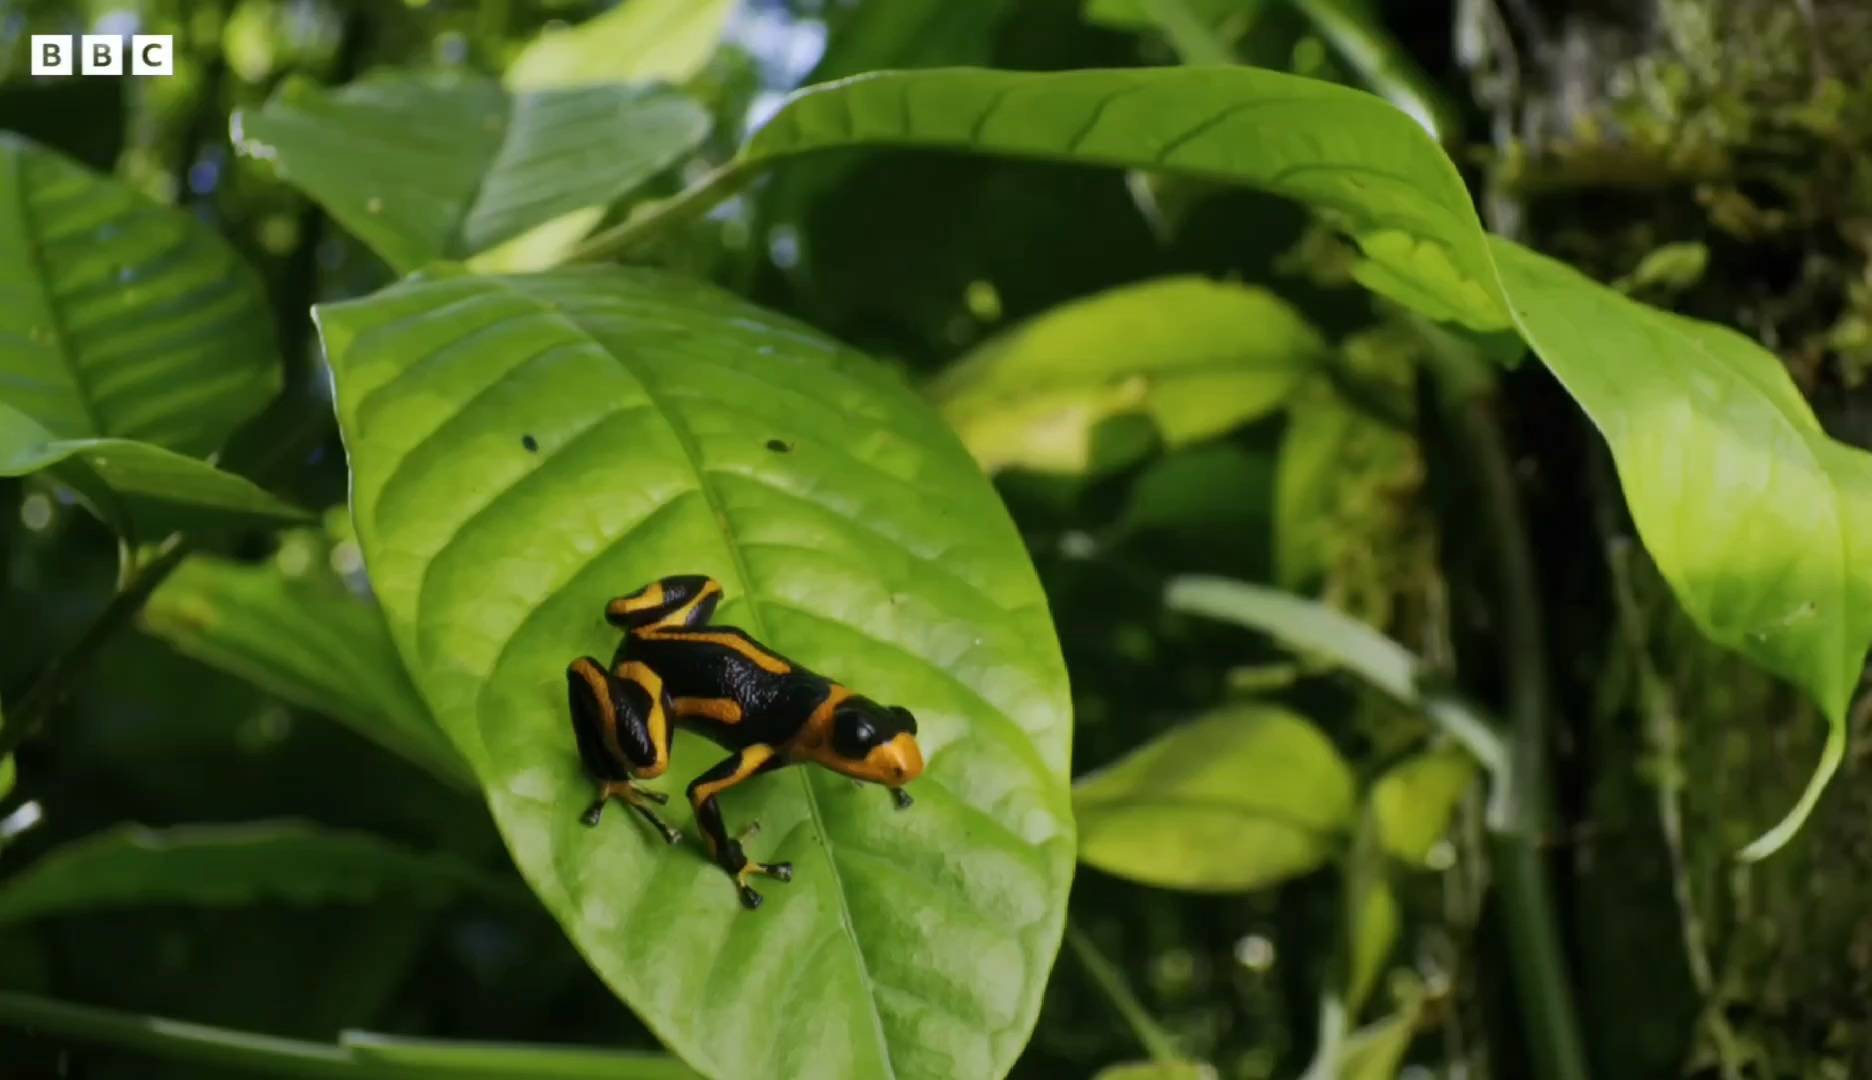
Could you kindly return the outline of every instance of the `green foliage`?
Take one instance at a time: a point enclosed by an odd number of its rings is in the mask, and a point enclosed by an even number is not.
[[[1487,770],[1498,773],[1505,767],[1505,752],[1496,734],[1464,704],[1434,689],[1432,675],[1409,651],[1370,627],[1327,606],[1272,589],[1213,578],[1187,577],[1172,581],[1164,601],[1173,609],[1233,622],[1269,633],[1289,646],[1342,667],[1396,701],[1420,709]]]
[[[1187,1075],[1394,1078],[1404,1064],[1554,1077],[1682,1071],[1732,1072],[1830,1031],[1807,1070],[1838,1070],[1852,1038],[1825,1002],[1862,998],[1853,875],[1866,815],[1847,784],[1789,856],[1738,868],[1728,854],[1799,789],[1793,763],[1821,756],[1794,811],[1743,854],[1784,845],[1839,767],[1872,621],[1872,457],[1822,430],[1862,442],[1864,96],[1834,75],[1863,13],[1689,0],[1659,13],[1671,60],[1620,66],[1619,108],[1556,111],[1523,88],[1588,83],[1617,60],[1552,71],[1540,26],[1499,27],[1459,4],[1456,59],[1411,57],[1417,26],[1365,0],[1088,0],[1085,4],[532,0],[493,5],[142,2],[138,29],[177,35],[177,79],[0,81],[0,142],[0,684],[10,716],[0,730],[0,833],[0,983],[0,1022],[34,1068],[145,1076],[150,1058],[241,1075]],[[863,692],[916,710],[928,767],[910,812],[820,769],[788,769],[725,796],[731,826],[765,824],[749,849],[798,869],[751,915],[693,841],[665,848],[627,815],[580,827],[591,789],[567,729],[565,663],[614,649],[605,599],[673,572],[710,572],[728,586],[720,617]],[[30,35],[90,28],[90,14],[56,3],[26,10],[0,49],[0,76],[22,67]],[[719,753],[686,734],[659,789],[674,795]],[[1489,236],[1456,161],[1487,170],[1488,211],[1530,246]],[[1612,200],[1555,197],[1597,174],[1645,186]],[[1785,354],[1784,364],[1743,336],[1632,299],[1731,319]],[[1672,946],[1635,981],[1605,974],[1658,940]],[[1079,858],[1070,943],[1083,963],[1053,967]],[[660,269],[559,265],[623,254],[660,258]],[[1789,942],[1825,939],[1824,963],[1791,965]],[[1730,50],[1716,26],[1759,26],[1762,40]],[[1563,114],[1561,145],[1513,145]],[[1488,129],[1496,158],[1454,139]],[[151,831],[128,820],[224,822]]]
[[[437,259],[483,255],[533,229],[569,215],[579,215],[553,229],[540,246],[488,256],[516,268],[548,264],[580,238],[611,205],[696,146],[708,130],[709,116],[690,99],[670,92],[607,84],[512,94],[491,79],[452,75],[410,75],[397,73],[360,81],[332,93],[299,81],[286,84],[262,109],[235,116],[240,151],[275,163],[282,176],[308,193],[395,269],[404,273]]]
[[[1819,701],[1830,725],[1829,738],[1809,787],[1793,811],[1743,852],[1756,859],[1782,847],[1804,820],[1844,754],[1846,711],[1872,636],[1872,455],[1828,438],[1784,370],[1756,345],[1732,331],[1646,308],[1593,284],[1570,268],[1514,245],[1497,242],[1497,258],[1523,332],[1605,435],[1612,449],[1636,524],[1659,568],[1702,632],[1800,685]]]
[[[426,276],[318,313],[350,454],[357,529],[397,646],[439,721],[477,773],[519,868],[598,971],[684,1059],[718,1075],[764,1074],[807,1054],[823,1075],[938,1072],[945,1060],[971,1075],[1001,1072],[1024,1042],[1059,935],[1074,841],[1065,783],[1069,737],[1063,674],[1033,574],[992,491],[937,416],[886,370],[805,330],[704,286],[642,271],[586,270],[525,277]],[[758,919],[745,915],[721,873],[689,846],[670,849],[629,821],[594,832],[578,823],[590,792],[567,734],[562,668],[581,653],[609,654],[617,635],[600,620],[604,599],[670,573],[711,573],[728,591],[719,618],[888,702],[914,702],[930,767],[911,813],[885,814],[881,795],[805,768],[755,783],[726,801],[732,820],[761,820],[769,854],[795,865],[793,883],[773,889]],[[772,1002],[807,994],[820,1015],[810,1030],[783,1032]],[[678,743],[672,788],[712,763],[693,737]],[[730,935],[763,962],[715,969],[710,962]],[[715,1037],[731,1016],[746,1038]]]
[[[194,826],[155,830],[131,824],[99,833],[49,853],[0,884],[0,925],[63,914],[124,907],[181,904],[211,907],[239,907],[267,899],[305,905],[331,903],[438,903],[464,887],[486,887],[470,870],[451,859],[409,851],[368,834],[324,829],[298,822],[258,822],[234,826]]]
[[[640,83],[664,81],[679,83],[696,75],[715,51],[735,3],[731,0],[625,0],[607,11],[574,27],[548,30],[522,50],[505,72],[504,82],[513,91],[536,91],[590,84]]]
[[[1158,170],[1242,184],[1302,201],[1326,213],[1359,243],[1367,259],[1360,282],[1428,314],[1487,331],[1509,325],[1479,222],[1453,165],[1419,128],[1377,98],[1323,82],[1243,67],[1031,73],[979,70],[880,73],[801,93],[746,143],[734,166],[742,173],[784,157],[851,145],[903,145]]]
[[[1452,746],[1421,752],[1389,768],[1373,785],[1371,800],[1378,837],[1386,852],[1410,864],[1425,865],[1435,844],[1443,838],[1460,802],[1475,779],[1474,759]]]
[[[258,281],[225,241],[184,213],[152,203],[118,182],[94,175],[68,159],[16,136],[0,140],[0,203],[10,210],[0,220],[0,284],[9,296],[0,324],[8,338],[0,363],[8,382],[8,403],[60,438],[117,437],[197,455],[214,450],[278,388],[280,377]]]
[[[221,473],[197,456],[215,449],[280,386],[270,324],[256,279],[225,241],[186,214],[154,204],[119,182],[95,175],[59,154],[8,133],[0,136],[0,236],[0,375],[8,390],[0,409],[0,476],[18,476],[57,466],[62,479],[79,489],[99,515],[125,528],[136,518],[154,532],[177,521],[166,514],[213,521],[230,514],[292,519],[297,512],[237,477]]]
[[[1074,806],[1079,825],[1081,859],[1102,870],[1159,886],[1202,891],[1237,891],[1261,887],[1316,869],[1341,849],[1354,816],[1354,783],[1349,769],[1329,741],[1301,717],[1271,706],[1236,706],[1184,724],[1113,765],[1075,783]],[[1243,784],[1243,775],[1254,775],[1256,783]]]
[[[207,462],[151,443],[122,438],[59,438],[24,413],[0,403],[0,476],[25,476],[46,470],[72,487],[98,516],[125,531],[157,536],[179,528],[248,523],[291,523],[305,521],[308,513],[277,498],[246,479],[221,470]]]
[[[1351,235],[1366,255],[1355,275],[1361,283],[1424,314],[1489,331],[1514,325],[1605,433],[1647,546],[1706,633],[1803,686],[1821,705],[1836,733],[1872,635],[1872,617],[1848,619],[1839,606],[1868,586],[1865,560],[1833,543],[1802,545],[1773,534],[1762,545],[1709,522],[1737,520],[1732,489],[1762,497],[1764,476],[1791,453],[1803,479],[1776,500],[1801,507],[1776,534],[1818,517],[1827,534],[1872,510],[1862,478],[1872,470],[1872,456],[1827,438],[1775,358],[1733,333],[1656,313],[1506,240],[1486,236],[1451,161],[1412,122],[1372,97],[1320,82],[1253,69],[1082,71],[1042,74],[965,70],[881,74],[802,93],[746,144],[734,167],[691,197],[696,200],[775,159],[843,145],[908,145],[1152,169],[1236,182],[1308,203]],[[1653,391],[1628,392],[1617,376],[1663,347],[1682,373],[1643,364],[1660,388],[1712,380],[1697,402],[1675,392],[1662,397],[1697,431],[1698,462],[1656,449],[1669,438],[1652,422]],[[1781,847],[1804,819],[1843,753],[1843,734],[1835,734],[1800,804],[1747,851],[1755,858]],[[598,250],[634,235],[599,240]],[[1849,586],[1845,565],[1861,568]]]
[[[1116,289],[1051,311],[983,345],[947,369],[929,391],[983,468],[992,471],[1011,466],[1066,473],[1104,471],[1125,464],[1145,447],[1100,445],[1101,427],[1119,417],[1139,414],[1148,417],[1163,445],[1173,448],[1217,435],[1278,407],[1298,380],[1319,364],[1325,344],[1292,308],[1267,291],[1194,278],[1171,278]]]
[[[349,592],[332,571],[328,545],[315,533],[287,537],[270,565],[251,565],[211,556],[193,556],[152,595],[144,609],[145,627],[185,654],[261,686],[288,702],[325,714],[453,784],[473,787],[473,776],[436,725],[397,658],[380,612],[369,602]]]

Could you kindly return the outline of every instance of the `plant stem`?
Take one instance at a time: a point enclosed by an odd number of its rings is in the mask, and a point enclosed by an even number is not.
[[[1120,970],[1100,952],[1089,936],[1069,921],[1065,931],[1065,939],[1096,984],[1104,993],[1113,1007],[1127,1023],[1141,1046],[1153,1061],[1165,1062],[1182,1060],[1184,1056],[1172,1035],[1149,1013],[1130,988]]]
[[[1480,496],[1484,532],[1497,580],[1509,732],[1509,785],[1490,845],[1500,887],[1510,960],[1525,1021],[1536,1075],[1552,1080],[1585,1080],[1587,1066],[1540,841],[1548,815],[1546,760],[1550,699],[1540,603],[1531,545],[1491,394],[1471,383],[1466,391],[1444,395],[1444,408],[1458,457],[1468,465]]]
[[[149,596],[183,560],[192,548],[185,536],[177,532],[160,545],[154,557],[130,573],[127,580],[69,648],[56,657],[25,694],[0,730],[0,757],[11,752],[43,722],[44,716],[64,698],[69,686],[119,627],[131,620]]]
[[[642,251],[662,235],[702,217],[712,208],[732,196],[751,181],[756,167],[743,160],[734,160],[714,170],[689,187],[610,228],[588,238],[564,258],[565,263],[589,262],[622,257]]]
[[[78,1005],[18,993],[0,992],[0,1022],[29,1031],[38,1030],[142,1051],[161,1058],[260,1072],[272,1075],[305,1077],[391,1075],[391,1071],[361,1066],[339,1047],[218,1028],[169,1019]]]

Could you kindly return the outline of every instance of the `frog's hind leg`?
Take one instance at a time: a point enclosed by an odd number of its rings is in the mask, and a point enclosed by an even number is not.
[[[592,657],[582,657],[567,668],[569,706],[580,755],[587,771],[598,783],[597,797],[580,818],[587,826],[597,826],[607,803],[614,797],[627,805],[660,833],[667,843],[675,843],[681,836],[649,807],[667,802],[666,795],[637,787],[633,780],[660,775],[668,765],[669,731],[667,701],[659,680],[640,664],[621,664],[618,673],[609,672]]]

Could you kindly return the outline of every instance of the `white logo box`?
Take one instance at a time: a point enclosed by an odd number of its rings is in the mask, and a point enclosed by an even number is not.
[[[174,35],[113,35],[35,35],[31,36],[31,74],[37,76],[67,76],[72,75],[121,76],[127,73],[133,76],[172,76],[174,72]]]

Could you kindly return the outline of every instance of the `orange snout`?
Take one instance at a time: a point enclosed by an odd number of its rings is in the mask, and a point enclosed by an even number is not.
[[[864,761],[864,779],[896,786],[915,780],[923,771],[924,763],[919,746],[914,736],[902,731],[887,742],[871,748]]]

